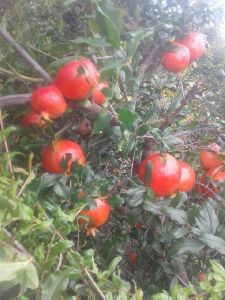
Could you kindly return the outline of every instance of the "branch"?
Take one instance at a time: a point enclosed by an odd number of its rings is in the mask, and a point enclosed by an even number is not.
[[[11,106],[19,105],[23,105],[29,103],[31,99],[31,94],[17,94],[15,95],[11,95],[0,97],[0,109],[3,108]]]
[[[10,75],[16,76],[19,79],[23,81],[26,80],[24,81],[29,81],[38,83],[43,82],[43,79],[41,78],[35,78],[23,75],[19,73],[10,71],[4,68],[0,67],[0,73]]]
[[[33,58],[17,43],[3,27],[4,26],[0,26],[0,37],[4,40],[15,49],[18,54],[36,71],[44,80],[47,83],[51,83],[52,81],[51,77],[49,75]]]
[[[98,286],[94,280],[89,272],[85,267],[84,270],[84,271],[90,282],[95,289],[96,291],[99,295],[102,300],[106,300],[106,298],[103,293]]]
[[[165,117],[165,119],[163,123],[161,124],[160,129],[163,130],[167,127],[169,127],[173,122],[177,115],[181,112],[184,107],[185,106],[194,99],[197,91],[199,87],[199,83],[201,82],[197,82],[187,93],[185,97],[181,100],[180,106],[172,113]]]
[[[186,270],[185,268],[183,259],[181,257],[177,257],[175,258],[174,259],[174,263],[177,270],[177,276],[180,281],[181,282],[183,286],[188,287],[189,287],[189,282]]]
[[[155,55],[159,50],[159,46],[157,46],[153,48],[144,59],[138,70],[138,78],[141,79],[141,80],[139,84],[140,87],[140,84],[143,80],[145,74],[152,64],[153,64],[154,60],[155,59],[153,59]],[[136,93],[133,98],[134,103],[136,103],[138,99],[138,93]]]

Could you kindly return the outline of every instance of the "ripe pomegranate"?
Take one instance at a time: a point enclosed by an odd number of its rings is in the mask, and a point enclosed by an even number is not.
[[[100,83],[99,84],[99,85],[95,87],[92,91],[91,97],[91,101],[101,106],[103,105],[106,99],[106,97],[102,91],[104,89],[108,89],[109,87],[108,83],[105,81]]]
[[[87,232],[87,235],[91,234],[95,237],[96,229],[102,225],[105,224],[108,219],[110,211],[110,207],[106,201],[108,198],[108,196],[104,196],[104,197],[96,199],[95,198],[96,206],[94,209],[84,210],[82,210],[79,214],[79,216],[85,215],[85,216],[89,217]],[[78,222],[79,224],[83,224],[87,221],[81,217],[79,217]]]
[[[65,111],[67,107],[66,101],[65,100],[60,90],[55,86],[45,86],[47,87],[42,87],[38,88],[33,92],[31,100],[31,105],[34,111],[40,114],[45,118],[47,119],[51,118],[53,119],[58,117],[62,115]]]
[[[127,258],[128,262],[132,264],[136,264],[137,262],[138,256],[139,256],[137,252],[133,251],[127,253]]]
[[[205,50],[206,40],[204,34],[197,32],[190,31],[181,39],[178,42],[184,45],[189,49],[190,55],[190,62],[196,61],[197,60],[202,56],[206,49]]]
[[[169,43],[167,47],[162,54],[162,63],[165,69],[169,71],[174,73],[178,73],[188,67],[190,59],[190,55],[189,51],[187,47],[177,42],[174,41]]]
[[[70,169],[71,165],[74,161],[77,161],[79,165],[85,166],[85,158],[84,154],[82,150],[78,144],[70,140],[60,140],[55,142],[50,145],[43,151],[42,160],[42,166],[44,170],[48,172],[53,174],[57,174],[70,173]],[[62,168],[60,164],[62,160],[62,159],[66,159],[67,154],[71,155],[71,157],[67,164],[67,168],[65,172]]]
[[[155,153],[147,156],[145,160],[141,162],[140,166],[138,168],[138,175],[140,180],[145,183],[145,178],[146,168],[149,161],[152,166],[152,172],[150,182],[146,183],[155,192],[156,196],[168,196],[177,191],[178,186],[180,181],[181,172],[181,168],[179,163],[171,154],[165,154]]]
[[[207,277],[206,273],[202,272],[200,272],[197,276],[197,280],[198,282],[202,282],[206,280],[207,278]]]
[[[193,168],[187,163],[182,161],[179,161],[180,166],[181,168],[181,172],[180,181],[178,186],[177,191],[188,192],[192,190],[195,184],[195,172]]]
[[[200,182],[201,183],[198,187],[198,192],[199,192],[205,196],[212,197],[214,197],[216,193],[220,191],[220,188],[218,187],[214,187],[212,183],[216,183],[220,183],[224,182],[225,178],[225,171],[223,167],[224,166],[219,166],[219,167],[208,170],[207,172],[202,175]],[[210,181],[212,182],[211,184]]]
[[[94,64],[88,59],[81,59],[77,61],[71,61],[67,63],[57,71],[56,78],[55,76],[54,82],[61,91],[65,97],[71,100],[77,100],[77,101],[86,99],[94,86],[98,85],[100,75]]]
[[[210,150],[204,150],[200,151],[200,160],[202,167],[206,170],[218,167],[218,166],[223,165],[223,161],[219,156],[217,152]]]
[[[46,122],[40,115],[33,111],[30,111],[30,112],[26,114],[21,117],[21,124],[26,128],[32,125],[35,125],[39,127],[40,128],[42,128],[46,126]]]

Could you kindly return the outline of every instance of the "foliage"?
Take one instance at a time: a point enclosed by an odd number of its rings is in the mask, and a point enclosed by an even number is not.
[[[20,117],[28,108],[15,106],[10,108],[0,116],[4,124],[0,134],[1,149],[0,184],[0,297],[10,295],[11,299],[100,299],[194,299],[223,299],[225,272],[223,266],[225,251],[225,205],[224,201],[225,191],[223,184],[215,198],[205,198],[194,191],[188,194],[179,192],[167,198],[156,199],[153,191],[142,184],[135,175],[136,166],[149,151],[156,150],[173,153],[177,158],[187,161],[196,169],[199,177],[202,171],[199,164],[198,153],[203,146],[215,141],[224,147],[224,117],[225,73],[224,42],[218,32],[223,23],[224,7],[220,2],[200,0],[174,1],[141,0],[137,1],[80,0],[52,1],[16,0],[15,5],[5,0],[0,3],[2,23],[13,36],[31,55],[37,62],[53,76],[57,68],[67,61],[81,57],[91,58],[101,72],[101,79],[109,81],[111,89],[107,101],[98,115],[91,115],[88,110],[92,105],[88,100],[78,107],[71,106],[63,116],[43,129],[32,127],[26,130],[20,126]],[[187,30],[198,30],[206,34],[209,43],[206,55],[178,76],[164,71],[160,65],[160,52],[165,44]],[[0,90],[2,95],[28,93],[44,82],[8,45],[0,40],[1,83]],[[87,156],[86,168],[74,166],[77,170],[70,175],[56,175],[44,173],[39,165],[42,151],[53,139],[66,138],[78,141]],[[111,212],[109,221],[100,228],[96,238],[85,237],[85,230],[78,224],[78,214],[85,207],[94,207],[94,198],[108,194]],[[87,119],[91,121],[92,135],[79,136],[76,132],[80,122]],[[130,265],[126,256],[130,250],[138,253],[137,263]],[[186,284],[182,278],[177,260],[181,261],[190,284]],[[197,86],[194,95],[183,107],[183,101],[193,86]],[[207,280],[199,284],[196,277],[199,272],[207,272]],[[13,173],[9,169],[12,161]]]

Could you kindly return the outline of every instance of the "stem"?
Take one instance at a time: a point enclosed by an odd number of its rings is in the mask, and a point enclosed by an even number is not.
[[[18,54],[36,71],[44,80],[47,83],[51,83],[52,81],[51,77],[50,76],[34,59],[19,45],[1,25],[0,27],[0,37],[8,43],[11,47],[15,49]]]
[[[22,80],[34,82],[38,83],[43,82],[43,79],[41,78],[34,78],[27,76],[21,74],[16,72],[12,72],[4,68],[0,67],[0,73],[9,75],[13,75],[17,77],[18,79],[22,79]]]
[[[9,168],[12,178],[14,178],[14,174],[11,160],[10,156],[9,151],[7,140],[5,136],[3,136],[3,142],[6,154],[7,154],[8,164],[9,164]],[[4,130],[4,126],[2,118],[1,109],[0,112],[0,128],[3,133]]]
[[[180,257],[176,257],[174,260],[175,265],[177,269],[178,274],[177,275],[178,278],[185,287],[188,287],[189,286],[189,282],[186,270],[184,264],[183,259]]]
[[[84,271],[90,282],[92,284],[96,291],[99,295],[101,298],[101,299],[106,300],[106,299],[103,293],[98,286],[89,272],[85,267],[84,270]]]
[[[17,94],[15,95],[9,95],[1,97],[0,98],[0,109],[6,107],[18,105],[23,105],[29,103],[31,99],[31,94]]]

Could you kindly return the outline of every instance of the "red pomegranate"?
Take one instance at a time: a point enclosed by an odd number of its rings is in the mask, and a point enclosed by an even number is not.
[[[78,144],[70,140],[59,140],[50,145],[43,151],[42,160],[42,166],[44,170],[50,173],[57,174],[70,173],[70,169],[71,165],[74,161],[77,161],[79,165],[85,166],[85,160],[86,162],[84,154],[82,150]],[[62,169],[61,163],[62,159],[66,159],[66,155],[70,155],[69,161],[67,163],[67,167],[66,171]]]
[[[143,161],[142,161],[138,169],[138,174],[139,178],[142,182],[147,184],[151,189],[155,192],[156,196],[169,196],[173,193],[176,192],[180,181],[181,172],[181,168],[179,163],[171,154],[165,154],[155,153],[150,155]],[[149,162],[151,163],[151,177],[149,182],[145,182],[146,168]]]
[[[182,161],[179,161],[181,169],[181,174],[180,181],[178,186],[177,191],[188,192],[192,190],[195,185],[195,172],[193,168],[187,163]]]
[[[58,117],[62,115],[65,111],[67,107],[66,101],[65,100],[60,90],[55,86],[45,86],[47,87],[42,87],[38,88],[33,92],[31,100],[31,105],[34,111],[42,115],[44,117],[42,118],[50,119],[48,118],[53,119]]]
[[[174,73],[178,73],[188,67],[190,59],[190,55],[189,51],[187,47],[177,42],[173,41],[173,42],[168,43],[167,47],[162,54],[162,64],[166,70],[167,70]]]
[[[103,82],[102,82],[93,89],[91,95],[91,101],[101,106],[103,105],[106,99],[106,97],[103,92],[102,90],[104,89],[108,89],[109,87],[108,83],[105,81]]]
[[[189,49],[190,55],[190,62],[196,61],[197,60],[203,55],[206,49],[205,48],[206,42],[205,35],[200,32],[196,32],[190,31],[181,39],[178,42],[184,45]]]
[[[79,101],[88,98],[92,88],[98,84],[99,79],[100,75],[94,64],[88,59],[82,59],[75,61],[70,61],[58,70],[54,82],[61,91],[65,97],[71,100],[75,100]]]

